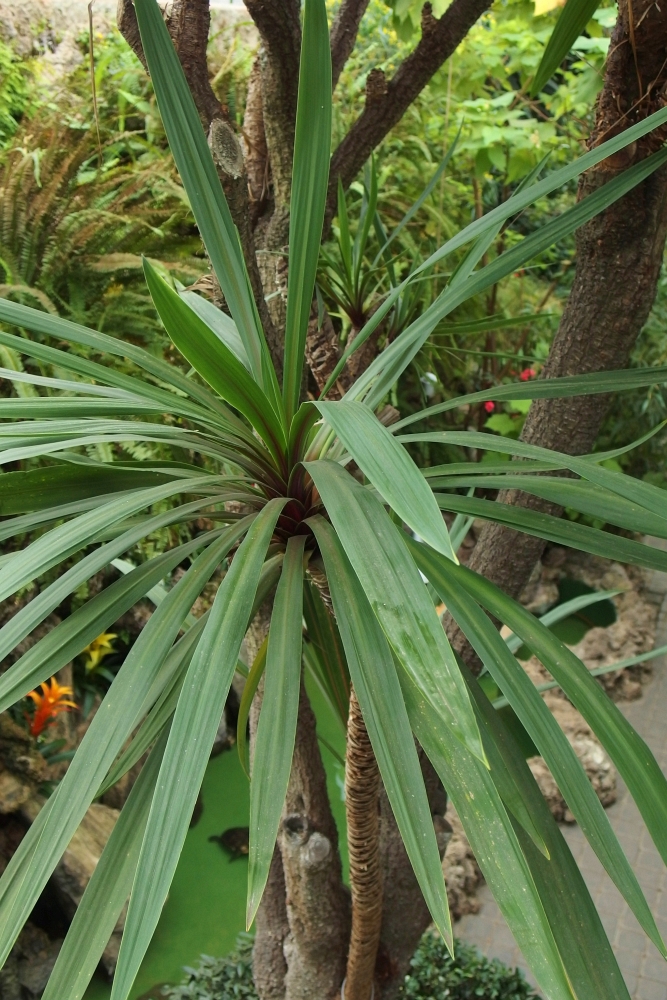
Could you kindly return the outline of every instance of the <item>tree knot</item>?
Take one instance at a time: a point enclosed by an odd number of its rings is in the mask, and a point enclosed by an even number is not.
[[[232,128],[221,117],[216,117],[211,122],[208,138],[209,147],[218,166],[226,173],[235,179],[242,175],[244,167],[244,160],[240,144]]]
[[[387,83],[384,71],[375,67],[369,72],[366,83],[366,104],[372,104],[379,101],[387,95]]]

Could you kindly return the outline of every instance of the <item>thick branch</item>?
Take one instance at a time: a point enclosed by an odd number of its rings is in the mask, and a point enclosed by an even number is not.
[[[425,4],[422,14],[422,37],[415,49],[401,64],[392,79],[386,83],[379,80],[380,71],[372,71],[368,81],[366,103],[362,113],[338,147],[332,158],[328,198],[329,219],[335,214],[337,182],[340,176],[345,188],[352,182],[372,152],[399,121],[438,69],[452,54],[484,11],[490,6],[489,0],[454,0],[439,20],[433,17],[430,3]]]
[[[337,831],[330,808],[324,771],[317,741],[314,716],[302,685],[296,741],[290,780],[279,838],[287,897],[287,914],[290,931],[284,946],[287,969],[285,980],[285,1000],[304,1000],[311,997],[321,1000],[333,1000],[338,996],[344,975],[349,931],[349,898],[342,883]]]
[[[345,984],[345,1000],[370,1000],[373,992],[374,974],[382,921],[383,901],[382,873],[380,864],[378,798],[380,779],[378,767],[355,692],[351,690],[347,733],[346,776],[345,780],[347,831],[350,865],[350,882],[352,901],[352,921]]]
[[[242,154],[229,113],[218,101],[209,81],[207,58],[207,48],[210,25],[209,0],[174,0],[165,19],[203,126],[207,134],[233,219],[239,231],[242,246],[260,317],[270,345],[275,338],[256,259],[248,195],[248,182]],[[119,30],[145,67],[146,63],[134,7],[132,0],[118,0],[117,17]]]
[[[331,29],[332,82],[335,89],[341,73],[354,48],[360,23],[368,6],[369,0],[343,0],[339,8]]]
[[[286,214],[289,208],[301,41],[300,4],[297,0],[283,0],[279,4],[272,0],[247,0],[246,6],[259,32],[262,43],[260,53],[262,78],[264,125],[271,166],[275,205],[278,215]],[[278,243],[269,248],[276,249]]]
[[[664,167],[577,231],[576,273],[572,291],[542,375],[549,378],[625,367],[654,301],[667,234],[667,172]],[[667,75],[667,9],[646,0],[621,0],[590,146],[597,145],[663,106]],[[608,408],[609,396],[588,396],[571,399],[538,400],[532,403],[521,438],[530,443],[572,454],[591,452]],[[489,523],[481,532],[470,564],[513,596],[519,596],[543,550],[544,542]],[[634,162],[643,158],[664,142],[664,131],[660,130],[613,156],[581,178],[579,196],[586,196]],[[515,490],[499,494],[501,501],[558,515],[561,509]],[[446,628],[455,647],[474,668],[476,659],[460,630],[450,620]]]

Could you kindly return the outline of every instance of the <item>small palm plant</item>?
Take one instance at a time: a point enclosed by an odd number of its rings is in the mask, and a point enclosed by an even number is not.
[[[6,655],[75,588],[154,531],[208,516],[211,528],[131,570],[39,640],[0,679],[0,711],[44,683],[186,559],[191,565],[161,601],[127,656],[59,786],[39,814],[0,880],[0,957],[4,960],[90,803],[151,749],[86,891],[45,992],[45,1000],[81,997],[128,897],[129,904],[111,1000],[126,1000],[160,915],[175,870],[247,629],[259,606],[277,585],[267,640],[251,668],[252,685],[264,670],[264,694],[253,749],[247,920],[253,923],[267,882],[288,783],[298,721],[304,617],[310,639],[328,664],[340,663],[337,646],[327,662],[327,643],[340,643],[345,663],[337,672],[324,664],[320,677],[344,716],[350,697],[357,730],[365,727],[396,822],[433,920],[451,949],[452,931],[437,843],[415,743],[416,736],[455,804],[482,870],[543,992],[553,1000],[629,998],[616,962],[583,880],[514,741],[476,681],[452,653],[421,572],[456,619],[551,769],[589,842],[661,954],[667,951],[632,870],[567,739],[487,614],[505,623],[542,661],[605,745],[635,800],[660,853],[667,860],[667,782],[647,747],[579,661],[544,625],[482,578],[459,565],[441,510],[499,520],[521,530],[595,553],[666,571],[667,555],[628,538],[464,494],[473,485],[518,487],[631,530],[667,538],[664,492],[600,465],[605,455],[571,457],[483,433],[407,431],[409,425],[471,402],[606,392],[665,381],[667,370],[619,372],[523,383],[451,400],[385,427],[374,413],[439,322],[452,310],[583,223],[667,161],[664,149],[632,168],[485,266],[475,269],[503,223],[526,206],[667,119],[665,109],[541,180],[536,173],[510,200],[455,236],[394,289],[348,347],[340,364],[369,337],[407,285],[460,247],[471,246],[439,297],[378,356],[340,401],[300,402],[304,349],[323,223],[331,126],[330,53],[324,0],[306,0],[294,163],[283,387],[279,385],[255,306],[239,242],[185,78],[155,0],[137,0],[136,7],[145,52],[171,147],[232,318],[173,289],[146,263],[146,281],[168,335],[193,370],[189,375],[133,345],[8,300],[0,301],[0,320],[41,334],[41,340],[1,332],[0,343],[57,370],[58,378],[4,370],[3,377],[40,386],[45,395],[0,400],[2,463],[29,461],[29,468],[0,476],[1,537],[44,529],[25,549],[0,562],[0,600],[69,559],[70,567],[0,629],[0,647]],[[514,464],[460,463],[419,471],[404,446],[425,439],[510,454]],[[351,949],[372,949],[355,966],[363,981],[347,982],[348,996],[370,996],[377,936],[366,934]],[[127,462],[117,457],[128,442],[169,447],[179,458]],[[189,609],[219,568],[226,569],[210,610],[193,620]],[[43,340],[86,347],[109,359],[101,365]],[[92,460],[84,448],[102,443],[116,461]],[[334,610],[324,627],[314,580]],[[112,359],[130,359],[142,375],[120,373]],[[351,872],[353,940],[360,895]],[[548,475],[567,469],[576,479]]]

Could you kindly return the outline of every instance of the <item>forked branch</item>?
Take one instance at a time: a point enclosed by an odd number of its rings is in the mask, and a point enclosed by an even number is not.
[[[489,0],[454,0],[440,19],[434,18],[430,2],[425,4],[422,13],[422,37],[413,51],[401,64],[391,80],[387,82],[379,78],[380,71],[373,71],[369,76],[365,108],[336,150],[332,158],[328,197],[328,219],[332,218],[335,213],[338,177],[346,188],[352,182],[372,152],[399,121],[438,69],[450,57],[478,19],[490,5]]]

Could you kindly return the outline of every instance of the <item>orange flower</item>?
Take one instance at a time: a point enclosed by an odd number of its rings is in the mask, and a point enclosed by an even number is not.
[[[74,701],[67,700],[66,696],[74,694],[70,686],[61,686],[55,677],[51,677],[50,686],[48,682],[40,684],[42,695],[35,690],[31,691],[27,696],[33,700],[36,706],[34,714],[30,722],[30,730],[32,735],[36,737],[43,731],[45,727],[53,722],[59,714],[78,707]]]

